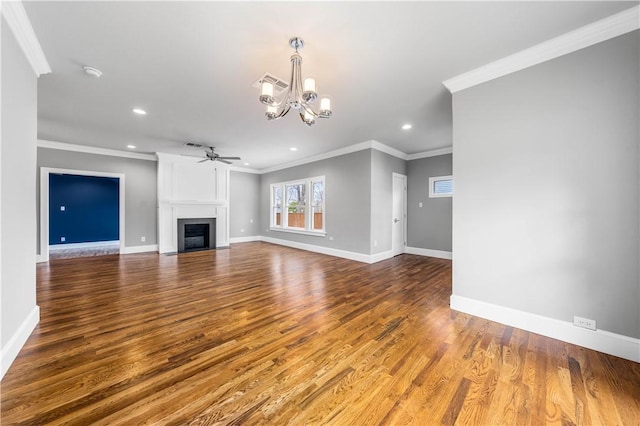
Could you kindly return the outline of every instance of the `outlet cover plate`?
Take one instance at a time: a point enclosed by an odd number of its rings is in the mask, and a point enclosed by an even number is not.
[[[573,320],[574,325],[580,327],[596,331],[596,322],[595,320],[574,316],[574,322]]]

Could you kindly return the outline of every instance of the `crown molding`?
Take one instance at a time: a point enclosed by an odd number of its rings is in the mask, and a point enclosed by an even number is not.
[[[453,154],[453,147],[443,147],[445,148],[436,149],[419,153],[411,154],[407,155],[406,160],[414,160],[424,158],[432,157],[449,154]]]
[[[441,155],[450,154],[454,151],[452,147],[448,147],[412,154],[407,154],[375,140],[370,140],[342,148],[302,159],[263,169],[248,169],[232,166],[231,170],[242,172],[251,173],[264,174],[297,166],[327,159],[351,153],[368,149],[374,149],[406,161],[415,159],[431,157]]]
[[[406,157],[406,154],[400,152],[379,142],[372,140],[367,141],[356,144],[324,153],[297,160],[268,168],[260,169],[258,173],[263,174],[268,173],[318,161],[351,153],[368,149],[376,149],[382,151],[385,147],[392,152],[394,151],[403,155]]]
[[[21,1],[2,1],[2,14],[13,33],[18,43],[35,73],[38,77],[43,74],[51,73],[52,71],[50,67]]]
[[[232,165],[228,166],[229,170],[239,172],[257,174],[264,174],[293,167],[368,149],[374,149],[379,151],[406,161],[416,159],[448,154],[452,153],[452,147],[447,147],[408,155],[396,149],[374,140],[367,141],[313,156],[271,167],[263,169],[256,169],[243,167]],[[38,139],[36,147],[43,148],[61,150],[136,159],[151,161],[158,161],[158,157],[173,155],[159,152],[155,154],[147,154],[124,151],[81,145]]]
[[[240,172],[254,174],[262,174],[259,170],[251,168],[232,165],[230,165],[229,168],[230,171]]]
[[[547,61],[636,30],[640,28],[640,6],[636,6],[605,18],[539,44],[444,81],[443,85],[452,93],[457,92]]]
[[[130,152],[110,149],[89,146],[72,144],[53,141],[43,140],[37,140],[37,147],[44,148],[69,151],[85,153],[111,156],[153,161],[157,161],[156,155],[147,154]]]
[[[407,160],[407,154],[403,152],[374,140],[371,140],[371,148],[395,157],[399,158],[403,160]]]

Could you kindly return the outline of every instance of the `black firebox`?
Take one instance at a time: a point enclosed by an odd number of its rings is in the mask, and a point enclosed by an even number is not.
[[[216,247],[216,218],[196,218],[194,219],[177,219],[177,231],[178,253],[215,249]]]

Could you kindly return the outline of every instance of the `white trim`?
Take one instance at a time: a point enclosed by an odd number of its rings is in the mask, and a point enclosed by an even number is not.
[[[231,237],[229,242],[231,243],[229,244],[240,243],[249,242],[262,241],[261,236],[257,235],[257,236],[236,237]]]
[[[408,245],[405,249],[405,253],[424,256],[452,260],[452,251],[445,251],[429,249],[413,247],[408,247]]]
[[[116,150],[89,146],[65,143],[53,141],[43,140],[37,140],[37,147],[44,148],[69,151],[85,153],[120,157],[152,161],[158,161],[157,155],[139,153]]]
[[[371,140],[371,148],[403,160],[407,160],[407,154],[394,148],[388,146],[375,140]]]
[[[37,77],[43,74],[51,73],[52,71],[40,44],[37,38],[27,14],[21,1],[2,1],[2,14],[5,18],[25,56],[31,66]]]
[[[262,236],[262,241],[274,244],[281,245],[293,248],[314,252],[338,257],[361,262],[366,263],[373,263],[370,255],[337,249],[291,241]]]
[[[38,254],[36,256],[36,263],[43,263],[48,262],[48,259],[45,259],[42,255]]]
[[[120,252],[123,254],[125,237],[125,174],[79,170],[42,167],[40,169],[40,252],[39,256],[40,262],[47,262],[49,259],[49,177],[50,173],[79,175],[83,176],[106,177],[119,178],[119,230]]]
[[[262,172],[256,169],[246,167],[242,167],[233,165],[229,165],[229,167],[228,167],[230,171],[246,173],[255,174],[261,174]]]
[[[327,235],[326,231],[315,231],[303,229],[289,227],[285,228],[273,227],[269,227],[270,231],[290,233],[306,235],[312,236],[323,237]]]
[[[453,152],[453,147],[446,147],[407,155],[407,154],[374,140],[371,140],[303,159],[259,170],[231,165],[227,167],[231,171],[255,174],[265,174],[271,172],[347,154],[368,149],[374,149],[404,160],[411,160],[449,154]],[[43,148],[112,156],[145,160],[152,161],[158,161],[158,156],[166,154],[158,152],[154,155],[81,145],[45,140],[37,140],[37,146]]]
[[[0,355],[0,380],[4,376],[37,325],[40,319],[40,308],[36,304],[16,331],[2,348]]]
[[[601,330],[594,331],[574,326],[572,322],[563,321],[539,315],[460,296],[452,295],[450,299],[450,305],[451,309],[494,321],[503,324],[546,336],[637,362],[640,362],[640,339],[630,337]]]
[[[394,224],[391,224],[390,236],[392,248],[391,249],[392,255],[404,254],[407,243],[407,234],[408,220],[407,207],[408,195],[407,188],[408,177],[403,174],[392,172],[392,192],[391,213],[391,217],[394,218],[394,210],[395,206],[393,200],[395,197],[395,179],[400,179],[403,185],[402,196],[402,233],[403,233],[402,237],[403,245],[396,251],[397,247],[394,247]],[[371,236],[375,231],[371,228]],[[371,222],[373,225],[373,218]]]
[[[441,181],[451,180],[453,185],[453,175],[448,175],[446,176],[439,176],[429,177],[429,198],[449,198],[453,197],[453,191],[454,189],[452,185],[452,193],[436,193],[434,190],[436,182]]]
[[[50,245],[49,250],[50,252],[60,250],[81,248],[94,247],[106,247],[110,246],[115,247],[120,247],[120,240],[114,240],[112,241],[102,241],[90,242],[74,243],[62,244]]]
[[[155,245],[132,246],[127,246],[122,249],[121,248],[120,254],[132,254],[139,253],[154,252],[158,252],[158,244],[153,244]]]
[[[451,154],[453,153],[453,147],[446,147],[423,152],[419,153],[411,154],[407,155],[406,161],[418,159],[438,156],[442,155]]]
[[[379,151],[384,152],[390,155],[396,156],[401,159],[406,160],[407,155],[395,149],[374,140],[367,141],[313,156],[275,166],[258,170],[259,175],[285,169],[326,159],[344,155],[351,153],[369,149],[375,149]]]
[[[369,261],[366,263],[376,263],[394,257],[393,251],[392,250],[388,250],[388,251],[378,253],[370,255],[369,257]]]
[[[547,61],[636,30],[640,27],[640,6],[636,6],[605,18],[539,44],[444,81],[443,85],[452,93],[498,78]]]

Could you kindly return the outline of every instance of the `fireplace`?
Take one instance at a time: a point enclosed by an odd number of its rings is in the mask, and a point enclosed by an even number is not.
[[[216,218],[196,218],[194,219],[177,219],[177,233],[178,253],[215,249],[216,247]]]

